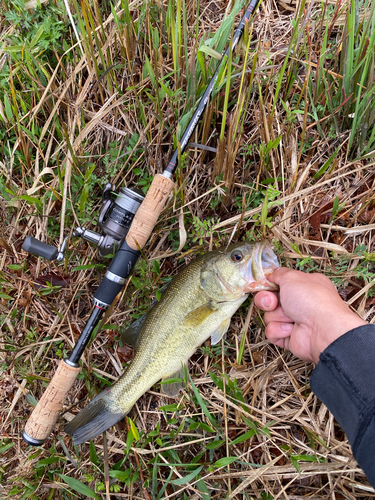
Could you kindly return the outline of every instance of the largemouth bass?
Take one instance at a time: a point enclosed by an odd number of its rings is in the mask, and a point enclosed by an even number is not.
[[[198,347],[210,337],[212,345],[218,343],[229,328],[231,318],[250,293],[262,290],[274,290],[278,287],[268,281],[267,277],[278,265],[277,259],[268,241],[253,244],[245,243],[236,244],[226,249],[221,249],[199,256],[189,263],[170,283],[159,301],[149,311],[143,320],[139,320],[126,331],[123,340],[136,346],[134,359],[117,382],[94,398],[65,428],[65,432],[73,436],[76,444],[80,444],[95,437],[122,419],[131,409],[137,400],[160,379],[181,378],[183,367]],[[180,387],[178,383],[162,384],[162,388],[165,393],[172,396],[178,394]]]

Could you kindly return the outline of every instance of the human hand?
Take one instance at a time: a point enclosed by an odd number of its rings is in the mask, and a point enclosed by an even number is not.
[[[272,292],[264,291],[257,293],[254,298],[255,305],[266,312],[264,316],[266,327],[266,336],[275,345],[288,349],[301,359],[318,363],[320,353],[330,344],[342,335],[352,329],[367,323],[349,309],[339,295],[331,281],[325,275],[316,273],[310,274],[285,268],[279,268],[266,278],[270,281],[279,285],[280,291],[276,294]]]

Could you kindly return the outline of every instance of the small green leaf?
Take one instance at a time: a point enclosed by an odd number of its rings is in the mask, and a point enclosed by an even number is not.
[[[34,47],[36,45],[44,31],[44,27],[45,26],[41,25],[34,36],[30,43],[30,48]]]
[[[211,497],[209,491],[205,482],[203,479],[200,479],[196,484],[197,489],[202,493],[202,499],[205,500],[210,500]]]
[[[113,478],[117,479],[122,482],[126,482],[128,480],[132,473],[132,471],[131,469],[127,469],[125,470],[113,470],[109,471],[109,475],[112,479]]]
[[[8,97],[7,94],[4,94],[4,101],[6,118],[10,121],[12,121],[13,117],[13,113],[11,105]]]
[[[13,297],[12,297],[5,293],[0,292],[0,298],[8,300],[13,300]]]
[[[291,461],[294,466],[299,474],[301,471],[301,470],[297,460],[294,456],[291,456]]]
[[[26,488],[23,494],[20,498],[20,500],[25,500],[32,497],[36,498],[35,497],[33,494],[38,488],[38,484],[37,483],[32,485],[30,484],[26,485]]]
[[[182,383],[185,381],[181,378],[171,378],[164,380],[160,381],[161,386],[162,385],[167,384],[178,383]]]
[[[219,389],[223,391],[224,389],[224,384],[223,379],[214,374],[210,372],[208,372],[209,375],[215,384]]]
[[[268,189],[265,194],[265,197],[262,205],[261,216],[261,226],[263,231],[263,235],[265,236],[266,230],[266,223],[268,211]]]
[[[90,444],[90,459],[93,464],[97,466],[99,465],[99,461],[98,460],[95,446],[93,441],[91,439]]]
[[[150,62],[146,54],[145,57],[145,65],[146,69],[151,81],[152,85],[155,91],[157,88],[157,84],[154,71]]]
[[[207,432],[214,433],[215,431],[207,424],[203,422],[199,422],[198,425],[199,428]]]
[[[339,146],[331,156],[318,171],[318,172],[315,173],[313,177],[315,179],[317,179],[322,176],[329,167],[337,155],[342,145],[340,144]]]
[[[36,407],[38,402],[35,398],[31,392],[28,392],[26,396],[26,401],[34,407]]]
[[[255,431],[256,430],[252,429],[237,438],[229,443],[231,445],[233,445],[241,443],[248,440],[249,439],[255,435]]]
[[[259,429],[259,434],[267,435],[267,436],[271,437],[271,434],[268,428],[267,427],[267,426],[263,427]],[[271,422],[268,424],[266,425],[270,425],[273,423]]]
[[[198,390],[194,384],[192,379],[190,375],[189,376],[190,382],[192,386],[194,394],[197,399],[198,402],[207,418],[213,426],[217,428],[218,424],[216,420],[213,416],[209,411]]]
[[[50,457],[48,458],[42,459],[35,464],[35,468],[40,468],[53,463],[59,462],[60,459],[57,457]]]
[[[159,492],[157,498],[157,500],[161,499],[163,496],[164,492],[169,484],[174,471],[174,469],[172,468],[167,479],[166,480],[163,486]]]
[[[237,361],[237,364],[240,365],[242,361],[242,358],[244,353],[246,336],[246,332],[244,330],[241,335],[241,339],[239,349]]]
[[[13,53],[19,53],[23,51],[24,50],[24,46],[22,45],[14,45],[6,48],[6,52]]]
[[[128,417],[127,416],[128,423],[129,421],[130,429],[133,435],[135,440],[139,440],[139,433],[137,428],[133,421]]]
[[[8,264],[7,267],[12,270],[22,270],[23,266],[19,264]]]
[[[323,458],[319,458],[314,455],[291,455],[291,459],[292,458],[299,461],[310,462],[325,462],[325,459]]]
[[[160,265],[158,260],[153,260],[152,263],[153,270],[155,273],[155,274],[159,276],[161,274]]]
[[[171,481],[172,484],[179,486],[188,483],[196,477],[203,468],[204,466],[202,465],[189,474],[181,478],[174,480]]]
[[[255,430],[256,431],[258,430],[258,426],[256,422],[248,418],[243,415],[242,414],[242,419],[247,426],[251,429]]]
[[[294,251],[300,255],[302,258],[302,255],[300,251],[297,243],[295,243],[291,242],[291,245]]]
[[[172,403],[172,404],[160,406],[159,409],[160,411],[160,409],[165,412],[169,411],[173,412],[178,411],[178,404],[174,403]]]
[[[128,453],[134,441],[134,436],[132,432],[128,432],[126,442],[127,451]]]
[[[80,481],[76,479],[62,474],[58,474],[66,483],[67,485],[75,491],[89,498],[94,498],[92,499],[100,500],[100,497],[96,494],[94,490],[85,484]]]
[[[332,207],[333,214],[337,214],[339,207],[339,200],[338,196],[336,196],[333,203],[333,209]]]
[[[27,201],[26,202],[30,204],[34,204],[40,206],[41,204],[41,200],[35,197],[34,197],[27,195],[22,195],[17,198]]]
[[[218,60],[221,60],[222,56],[220,53],[208,46],[204,45],[203,46],[199,48],[199,52],[201,52],[205,53],[214,58]]]
[[[134,285],[134,286],[140,290],[143,290],[144,288],[144,284],[139,280],[133,276],[131,277],[131,281]]]
[[[262,500],[274,500],[274,497],[270,494],[269,494],[266,492],[262,492],[261,495]]]
[[[197,59],[202,73],[204,84],[206,83],[206,79],[207,79],[205,63],[204,56],[202,52],[198,51],[197,54]]]
[[[0,454],[4,453],[5,452],[14,446],[14,443],[9,443],[0,447]]]
[[[238,460],[238,457],[223,457],[215,462],[214,467],[219,468],[224,466],[229,465]]]
[[[205,445],[206,449],[212,450],[217,448],[221,446],[224,442],[224,440],[217,440],[219,441],[215,441],[208,443]]]

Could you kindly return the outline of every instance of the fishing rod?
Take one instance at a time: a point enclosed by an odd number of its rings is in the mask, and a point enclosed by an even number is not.
[[[225,65],[230,51],[234,51],[244,32],[246,24],[255,10],[260,0],[252,0],[233,35],[231,43],[223,55],[180,141],[180,147],[175,150],[164,172],[155,176],[145,197],[138,189],[121,188],[116,197],[112,199],[113,185],[107,184],[103,191],[103,205],[99,215],[98,225],[102,229],[102,234],[80,227],[76,228],[72,233],[72,237],[80,237],[98,247],[100,256],[114,254],[108,269],[93,297],[93,309],[69,357],[60,361],[57,369],[47,388],[27,421],[22,437],[27,444],[34,446],[42,445],[53,430],[67,394],[73,385],[81,369],[79,361],[92,336],[94,330],[125,284],[135,265],[142,249],[150,236],[161,212],[165,206],[174,188],[173,175],[177,167],[179,155],[183,153],[210,99],[221,68]],[[65,239],[59,250],[30,236],[25,239],[23,249],[28,252],[52,260],[63,260],[70,236]]]

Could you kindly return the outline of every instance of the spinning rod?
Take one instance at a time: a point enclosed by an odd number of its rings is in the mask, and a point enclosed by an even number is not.
[[[174,187],[172,179],[178,163],[178,156],[183,153],[210,99],[220,71],[227,61],[230,51],[234,51],[244,32],[245,26],[261,0],[251,0],[238,26],[233,35],[231,43],[223,55],[180,141],[180,147],[175,150],[164,172],[155,176],[145,197],[138,189],[121,188],[115,199],[110,198],[114,187],[110,184],[106,185],[103,192],[103,204],[98,221],[102,234],[80,227],[73,230],[73,237],[80,237],[98,246],[101,256],[115,253],[110,265],[93,297],[93,308],[89,318],[69,357],[61,360],[55,373],[48,386],[28,420],[22,438],[28,445],[41,446],[53,430],[67,394],[73,385],[81,369],[79,361],[92,336],[94,330],[123,287],[131,273],[143,248],[151,234],[161,212],[165,206]],[[60,250],[30,236],[25,239],[23,249],[28,252],[52,260],[62,261],[69,237],[65,239]]]

